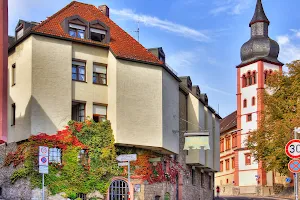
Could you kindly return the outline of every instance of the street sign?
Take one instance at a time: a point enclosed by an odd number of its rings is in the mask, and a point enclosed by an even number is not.
[[[39,156],[39,166],[48,166],[48,157],[46,156]]]
[[[118,163],[118,166],[128,166],[128,162],[120,162],[122,163]]]
[[[288,177],[284,180],[288,183],[291,183],[292,179],[289,177]]]
[[[293,173],[299,173],[300,171],[300,160],[291,160],[288,165],[289,170]]]
[[[50,155],[48,154],[49,150],[48,147],[40,146],[39,147],[39,156],[46,156]]]
[[[120,162],[131,161],[136,161],[137,159],[137,154],[125,154],[117,156],[116,160]]]
[[[48,174],[49,170],[48,166],[39,166],[39,173],[46,174]]]
[[[294,139],[292,140],[291,140],[286,144],[285,149],[286,155],[291,158],[300,158],[300,140],[298,139]]]

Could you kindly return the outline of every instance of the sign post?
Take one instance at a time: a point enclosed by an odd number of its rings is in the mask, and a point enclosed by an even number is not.
[[[287,143],[285,147],[285,151],[287,156],[294,159],[289,162],[288,167],[291,172],[294,173],[294,183],[295,199],[298,200],[298,174],[300,171],[300,159],[299,161],[300,155],[300,140],[298,139],[297,138],[297,133],[300,133],[300,128],[295,128],[294,131],[294,138],[296,139],[291,140]]]
[[[128,190],[129,188],[128,196],[128,200],[130,200],[130,184],[131,186],[130,181],[130,161],[136,161],[137,159],[137,154],[125,154],[117,156],[116,160],[120,162],[119,164],[118,162],[118,166],[126,166],[127,164],[128,168]]]
[[[42,175],[42,200],[46,199],[45,198],[44,179],[44,174],[48,174],[49,169],[48,171],[49,155],[49,148],[44,146],[39,146],[39,173],[43,174]]]

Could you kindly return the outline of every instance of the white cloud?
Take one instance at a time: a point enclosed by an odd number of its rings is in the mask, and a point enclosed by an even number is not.
[[[296,34],[295,35],[295,36],[300,38],[300,30],[293,29],[289,29]]]
[[[141,14],[137,14],[132,11],[132,10],[128,9],[124,9],[120,10],[110,9],[111,14],[119,16],[125,19],[131,20],[138,21],[148,26],[160,28],[160,29],[175,33],[181,36],[186,37],[192,39],[196,41],[205,42],[210,40],[210,37],[200,31],[190,28],[186,26],[174,23],[167,20],[163,20],[156,17]]]
[[[254,1],[250,0],[217,0],[213,3],[217,6],[214,9],[210,10],[210,13],[214,15],[218,15],[219,14],[224,13],[232,15],[238,15],[242,13],[242,11],[246,10],[246,9],[250,8]]]
[[[280,50],[279,59],[284,63],[289,63],[295,60],[299,60],[300,58],[300,51],[299,38],[288,35],[277,36],[277,42],[278,42],[280,46]]]
[[[290,41],[289,37],[286,35],[284,36],[279,36],[278,35],[277,40],[279,44],[280,45],[285,45],[289,43]]]
[[[231,96],[235,96],[237,94],[230,93],[226,91],[216,88],[211,87],[206,85],[202,85],[201,88],[205,88],[205,89],[219,93],[225,95]]]

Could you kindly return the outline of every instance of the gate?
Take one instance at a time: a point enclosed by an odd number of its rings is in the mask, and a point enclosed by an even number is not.
[[[116,180],[112,182],[109,189],[109,200],[128,200],[128,193],[129,191],[127,182],[122,180]]]

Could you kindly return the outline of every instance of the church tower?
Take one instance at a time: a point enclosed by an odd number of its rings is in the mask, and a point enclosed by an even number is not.
[[[264,90],[266,77],[274,71],[281,71],[283,64],[278,60],[279,46],[277,42],[268,37],[268,28],[270,23],[264,11],[261,0],[257,0],[255,12],[253,17],[249,25],[251,29],[251,37],[241,48],[241,62],[237,67],[237,128],[238,132],[237,137],[237,148],[235,151],[235,161],[234,184],[237,186],[249,186],[266,185],[271,186],[273,183],[273,176],[272,172],[265,172],[262,167],[262,163],[255,162],[253,157],[247,147],[246,143],[249,133],[253,130],[257,129],[261,118],[261,113],[264,108],[262,97]]]

